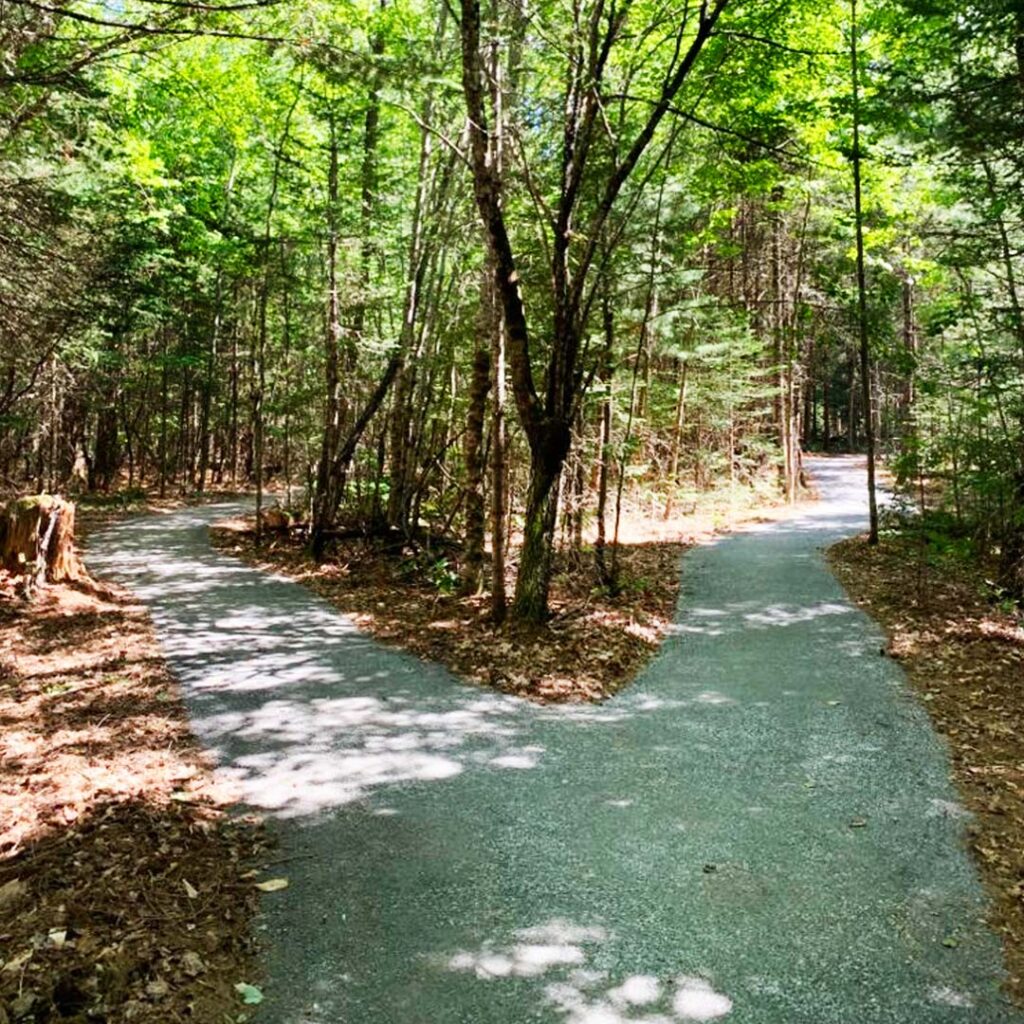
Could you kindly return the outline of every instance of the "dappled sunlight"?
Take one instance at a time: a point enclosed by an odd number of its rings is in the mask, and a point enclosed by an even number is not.
[[[967,993],[953,989],[947,986],[936,986],[929,990],[928,995],[929,1001],[934,1004],[952,1007],[960,1009],[972,1009],[975,1001]]]
[[[803,607],[787,605],[776,605],[770,606],[761,611],[744,614],[745,621],[756,628],[762,626],[787,626],[809,621],[823,616],[852,614],[854,610],[851,605],[828,602],[823,602],[809,607]]]
[[[947,869],[964,821],[927,736],[897,734],[899,674],[891,660],[878,658],[879,638],[827,573],[816,550],[837,533],[861,528],[864,508],[858,484],[833,501],[691,552],[674,634],[632,687],[604,703],[540,704],[462,683],[437,664],[383,647],[302,585],[257,571],[208,547],[205,524],[225,511],[207,508],[115,527],[94,542],[91,565],[126,582],[150,605],[166,653],[187,697],[194,732],[219,761],[219,776],[243,801],[277,819],[291,878],[287,893],[267,903],[268,927],[317,949],[288,998],[312,999],[308,1016],[277,1017],[282,1023],[417,1019],[404,992],[414,992],[428,1015],[465,997],[473,1021],[542,1020],[570,1024],[676,1024],[734,1019],[768,1005],[793,1008],[792,970],[775,942],[743,937],[743,923],[753,917],[768,938],[776,927],[786,943],[836,942],[861,925],[862,893],[895,906],[922,862]],[[901,961],[955,930],[959,949],[981,948],[960,925],[937,919],[933,903],[960,922],[981,920],[973,889],[955,877],[945,892],[914,912],[911,934],[872,931],[874,968]],[[924,957],[903,1005],[960,1013],[982,999],[965,967]],[[822,908],[805,915],[804,871],[820,870],[817,886],[836,893],[835,929],[822,929]],[[326,922],[322,931],[305,932],[311,904]],[[822,963],[843,963],[843,943],[824,949]],[[291,962],[292,945],[275,942],[270,956]],[[902,772],[910,762],[932,766],[911,781]],[[847,462],[827,467],[843,480]]]
[[[607,937],[607,931],[601,926],[578,926],[562,919],[553,919],[545,924],[518,930],[515,934],[515,941],[507,947],[495,948],[488,943],[476,951],[460,951],[452,955],[446,964],[452,971],[471,971],[482,980],[512,977],[535,977],[546,973],[557,967],[582,964],[587,958],[585,946],[604,941]]]
[[[851,604],[831,601],[817,602],[804,605],[792,603],[777,603],[765,605],[755,601],[728,602],[719,608],[688,608],[684,610],[682,620],[673,627],[673,632],[679,634],[700,634],[712,637],[722,636],[740,631],[758,630],[790,627],[809,623],[821,618],[852,615],[857,611]]]
[[[540,998],[563,1015],[567,1024],[679,1024],[690,1021],[713,1021],[729,1015],[733,1000],[714,989],[710,981],[700,975],[680,974],[663,979],[651,974],[639,973],[613,979],[608,972],[589,965],[597,958],[605,960],[601,947],[615,944],[615,936],[600,925],[582,926],[557,918],[542,925],[516,931],[508,944],[486,942],[476,951],[461,950],[450,956],[444,965],[452,972],[470,972],[480,981],[496,983],[509,978],[543,978],[545,982]]]
[[[310,814],[365,798],[376,788],[400,783],[445,780],[460,774],[468,763],[481,763],[498,768],[530,769],[539,765],[542,747],[520,748],[513,743],[517,730],[507,722],[519,710],[504,700],[472,701],[462,708],[419,710],[406,698],[352,696],[332,698],[301,696],[293,699],[273,698],[258,706],[206,714],[197,719],[196,728],[218,750],[223,774],[232,781],[246,803],[289,817]]]
[[[209,548],[205,524],[224,515],[225,506],[212,506],[166,517],[123,523],[108,530],[89,559],[98,570],[119,576],[152,606],[164,648],[189,698],[194,731],[217,756],[222,777],[245,803],[286,819],[316,814],[368,798],[375,791],[396,785],[448,781],[470,769],[510,773],[534,771],[543,766],[546,746],[528,739],[540,722],[568,727],[609,726],[675,708],[729,700],[704,693],[688,700],[633,693],[604,705],[581,704],[544,707],[460,684],[443,669],[379,647],[349,620],[293,582],[267,576]]]
[[[221,775],[243,802],[282,817],[312,815],[362,799],[383,786],[452,779],[473,764],[500,770],[528,770],[539,766],[545,749],[537,744],[516,745],[515,738],[530,707],[525,702],[459,685],[445,673],[404,656],[380,650],[349,621],[290,581],[270,578],[208,548],[204,524],[224,514],[223,505],[175,515],[172,529],[163,517],[111,527],[89,561],[102,571],[116,575],[152,604],[162,643],[190,702],[194,731],[217,755]]]
[[[477,760],[484,760],[487,765],[494,768],[523,769],[535,768],[539,762],[539,755],[544,752],[544,747],[530,746],[517,751],[510,752],[493,757],[486,757]]]
[[[929,803],[929,809],[928,814],[933,817],[949,818],[967,820],[973,817],[973,813],[958,802],[940,798],[930,798]]]

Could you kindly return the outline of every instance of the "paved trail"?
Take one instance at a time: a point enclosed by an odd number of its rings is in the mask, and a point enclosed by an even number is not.
[[[245,799],[276,819],[291,887],[264,900],[269,944],[264,1021],[275,1024],[662,1024],[716,1019],[735,1024],[901,1024],[1021,1022],[999,993],[999,945],[981,923],[983,895],[962,844],[963,813],[947,780],[947,756],[892,661],[880,656],[880,632],[847,599],[820,559],[821,546],[863,527],[862,471],[847,459],[812,463],[824,500],[804,517],[740,534],[687,555],[677,632],[633,687],[601,707],[544,708],[461,685],[442,669],[377,646],[301,586],[256,572],[208,547],[204,526],[225,509],[189,510],[119,525],[92,540],[89,562],[127,583],[149,604],[171,664],[184,685],[197,733],[240,786]]]

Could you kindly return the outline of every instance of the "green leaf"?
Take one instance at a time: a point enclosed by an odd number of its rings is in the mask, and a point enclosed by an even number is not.
[[[239,995],[243,1003],[247,1005],[259,1005],[263,1000],[263,994],[260,989],[252,985],[241,982],[234,986],[235,990]]]

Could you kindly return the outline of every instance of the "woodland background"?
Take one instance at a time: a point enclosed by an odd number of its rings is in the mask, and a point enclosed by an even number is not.
[[[623,509],[666,520],[720,487],[798,496],[801,448],[860,451],[875,438],[943,545],[992,557],[1007,594],[1024,587],[1024,5],[1018,0],[872,0],[858,7],[847,0],[532,0],[251,2],[0,0],[0,482],[4,491],[149,492],[162,497],[250,487],[298,510],[317,554],[348,530],[439,546],[438,585],[490,590],[493,616],[544,617],[554,546],[592,561],[604,586],[617,586],[614,545]],[[515,594],[505,594],[506,550],[519,563]],[[858,300],[858,226],[863,238],[863,304]]]

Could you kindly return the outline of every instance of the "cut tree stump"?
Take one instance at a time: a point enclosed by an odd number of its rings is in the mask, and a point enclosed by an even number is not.
[[[89,577],[74,546],[75,504],[55,495],[41,494],[14,499],[7,503],[0,518],[0,561],[10,573],[24,577],[26,591],[45,582],[87,581]]]

